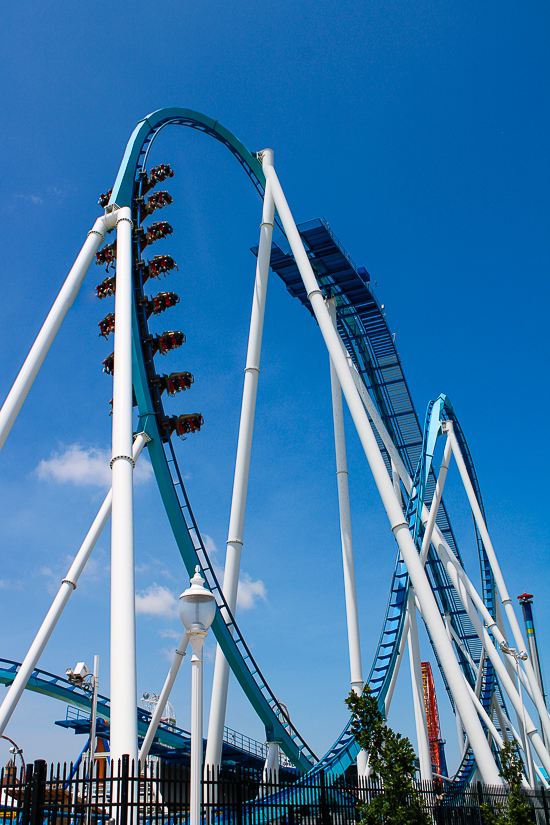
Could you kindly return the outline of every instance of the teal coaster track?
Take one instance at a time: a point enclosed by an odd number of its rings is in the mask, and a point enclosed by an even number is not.
[[[192,511],[168,429],[155,368],[143,292],[143,265],[138,232],[134,232],[133,372],[133,380],[139,418],[138,430],[147,432],[149,454],[166,512],[186,569],[191,576],[198,563],[218,606],[212,629],[230,667],[265,728],[267,741],[275,741],[302,774],[322,769],[334,775],[342,774],[355,760],[358,750],[348,725],[322,759],[318,759],[291,722],[256,663],[223,596]],[[411,531],[419,547],[423,534],[418,514],[423,503],[430,503],[436,478],[430,462],[443,418],[452,418],[480,502],[479,488],[469,451],[451,406],[444,396],[430,405],[424,429],[419,424],[395,345],[383,312],[368,283],[368,274],[355,266],[324,220],[313,221],[298,228],[322,289],[336,299],[338,331],[414,483],[416,494],[406,504]],[[149,152],[157,136],[167,125],[186,126],[205,133],[225,145],[236,158],[262,197],[266,182],[258,159],[218,122],[187,109],[171,108],[154,112],[138,123],[129,141],[106,211],[125,206],[131,207],[135,226],[139,223],[139,208]],[[382,630],[368,680],[382,710],[394,675],[403,634],[409,585],[406,569],[398,556]],[[457,594],[432,545],[425,566],[442,616],[446,616],[459,643],[455,644],[457,657],[468,681],[474,686],[482,648]],[[283,279],[290,293],[311,310],[294,258],[284,248],[284,238],[272,248],[271,268]],[[494,616],[495,604],[494,583],[483,545],[477,534],[484,602]],[[58,685],[58,676],[47,681],[36,670],[29,686],[76,704],[74,690],[68,698],[66,686]],[[494,697],[505,707],[490,663],[484,663],[482,701],[489,715]],[[436,522],[454,553],[462,561],[443,502]],[[467,750],[455,778],[467,782],[476,766],[471,749]],[[0,663],[0,681],[12,681],[15,663]],[[381,439],[377,436],[389,473],[391,460]],[[440,667],[452,705],[453,699]]]
[[[156,378],[143,300],[139,242],[135,241],[134,360],[134,385],[141,427],[151,438],[149,453],[166,511],[187,571],[192,574],[198,562],[219,606],[212,630],[240,685],[265,726],[268,740],[276,742],[302,773],[322,768],[334,774],[342,773],[354,760],[358,750],[347,726],[327,754],[320,761],[290,723],[253,658],[226,603],[196,524],[170,437],[163,429],[164,413]],[[431,500],[436,477],[425,457],[426,435],[422,433],[393,339],[380,306],[361,271],[357,269],[323,220],[300,227],[301,235],[321,285],[336,298],[338,330],[411,476],[418,466],[424,468],[422,495],[417,496],[417,503]],[[137,199],[140,195],[149,152],[160,131],[170,125],[185,126],[201,131],[225,145],[239,162],[261,196],[266,182],[258,158],[216,121],[191,110],[172,108],[155,111],[137,125],[129,141],[107,208],[130,206],[137,221]],[[382,708],[391,682],[402,637],[408,589],[408,577],[401,558],[397,559],[383,627],[368,681]],[[455,650],[469,684],[474,685],[476,674],[470,662],[480,663],[481,645],[453,587],[432,547],[427,560],[427,571],[442,614],[447,616],[461,644]],[[293,257],[274,245],[271,266],[284,280],[290,293],[309,306]],[[494,611],[494,584],[482,543],[478,534],[484,598],[489,609]],[[462,563],[446,510],[442,503],[436,523]],[[496,685],[490,664],[485,665],[483,699],[488,711]],[[471,750],[467,750],[456,779],[468,780],[475,766]],[[469,470],[479,495],[475,472],[470,459]],[[390,458],[380,441],[389,472]],[[443,405],[446,414],[453,408]]]

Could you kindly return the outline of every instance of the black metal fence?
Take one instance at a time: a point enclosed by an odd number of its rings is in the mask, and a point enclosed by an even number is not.
[[[0,825],[185,825],[189,819],[189,768],[181,765],[157,763],[137,770],[125,757],[113,772],[104,760],[97,761],[92,777],[84,766],[60,765],[48,767],[45,761],[39,760],[25,770],[4,769],[0,774]],[[327,777],[321,772],[289,782],[267,781],[256,771],[236,767],[203,779],[203,822],[208,825],[353,825],[358,819],[358,802],[369,803],[376,797],[385,793],[384,788],[369,780]],[[477,784],[460,788],[435,782],[416,784],[423,806],[435,825],[483,825],[480,805],[484,803],[494,809],[508,806],[508,790],[504,787],[490,787]],[[533,825],[550,825],[548,792],[540,790],[524,792],[531,808]]]

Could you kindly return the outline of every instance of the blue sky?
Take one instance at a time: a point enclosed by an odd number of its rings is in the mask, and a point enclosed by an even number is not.
[[[540,1],[522,6],[508,2],[280,2],[274,5],[172,2],[30,3],[3,11],[3,171],[1,205],[4,246],[0,393],[4,398],[98,211],[97,196],[112,186],[127,139],[138,120],[158,107],[176,105],[202,111],[234,132],[252,151],[271,146],[280,178],[297,222],[323,215],[357,264],[368,268],[394,333],[418,413],[442,391],[453,400],[474,457],[494,541],[511,593],[533,592],[543,658],[549,652],[547,477],[548,317],[548,6]],[[305,737],[319,754],[331,744],[347,720],[343,700],[349,686],[327,360],[316,324],[274,275],[270,281],[243,561],[250,601],[238,619],[272,686]],[[154,323],[155,332],[176,328],[186,333],[188,343],[157,366],[167,372],[188,368],[196,377],[191,391],[169,402],[171,412],[203,412],[205,429],[177,447],[198,523],[223,565],[255,260],[249,251],[257,242],[262,204],[230,153],[198,133],[174,128],[156,142],[152,162],[170,162],[177,174],[168,184],[175,204],[161,213],[176,230],[162,247],[181,267],[164,282],[182,298],[178,307]],[[108,488],[104,458],[110,439],[111,380],[100,369],[112,347],[98,337],[97,323],[113,306],[94,297],[104,271],[93,266],[0,457],[2,657],[21,660]],[[180,625],[173,602],[187,583],[153,480],[145,468],[136,490],[139,692],[159,690]],[[368,671],[379,633],[395,555],[394,544],[357,440],[349,429],[349,459],[364,668]],[[40,666],[59,674],[78,660],[101,656],[101,690],[108,693],[109,534],[105,531]],[[66,711],[52,700],[27,694],[7,730],[31,758],[74,759],[83,743],[53,725]],[[475,551],[465,500],[450,476],[448,499],[468,568],[477,579]],[[259,739],[264,734],[236,685],[232,685],[227,724]],[[414,737],[406,668],[389,721]],[[172,698],[180,725],[189,726],[189,674],[185,666]],[[454,723],[439,683],[439,701],[451,764],[457,753]],[[210,639],[205,678],[208,691],[214,648]]]

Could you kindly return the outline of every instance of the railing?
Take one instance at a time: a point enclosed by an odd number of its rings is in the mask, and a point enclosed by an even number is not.
[[[81,766],[74,770],[72,765],[47,766],[42,759],[18,773],[13,768],[0,771],[0,825],[119,825],[185,825],[189,818],[189,768],[184,765],[156,763],[139,770],[124,757],[114,773],[104,760],[98,760],[91,778]],[[372,781],[325,776],[324,772],[300,778],[294,782],[277,782],[275,773],[270,781],[263,781],[261,772],[238,767],[222,769],[219,775],[203,779],[203,814],[205,823],[223,825],[354,825],[358,818],[358,803],[368,804],[385,792],[383,787]],[[424,809],[435,825],[483,825],[481,803],[494,810],[508,807],[508,788],[476,785],[458,787],[436,781],[432,783],[415,783]],[[548,795],[543,789],[524,792],[531,809],[533,825],[550,825]]]
[[[247,752],[261,757],[266,758],[268,749],[266,745],[248,737],[248,736],[227,727],[224,727],[224,731],[223,738],[225,742]]]

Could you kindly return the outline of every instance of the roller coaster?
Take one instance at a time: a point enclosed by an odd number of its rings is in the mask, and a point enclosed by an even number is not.
[[[206,759],[212,765],[220,764],[229,668],[265,727],[267,741],[281,750],[301,775],[323,770],[337,777],[356,763],[360,772],[369,770],[347,725],[326,755],[316,756],[268,684],[235,619],[238,574],[268,268],[282,279],[290,296],[298,300],[317,321],[331,358],[340,505],[353,688],[359,693],[367,683],[384,713],[388,712],[406,644],[409,648],[421,777],[433,778],[422,695],[422,676],[418,649],[417,616],[421,616],[462,736],[462,754],[453,782],[466,783],[480,775],[488,784],[500,784],[498,752],[506,741],[516,739],[524,755],[526,785],[533,786],[550,774],[550,722],[540,684],[530,660],[489,535],[473,460],[453,405],[444,394],[429,404],[423,423],[417,415],[391,331],[365,269],[356,266],[323,218],[296,226],[276,174],[271,150],[252,153],[218,122],[188,109],[170,108],[154,112],[138,123],[129,141],[113,189],[99,200],[106,213],[97,220],[0,413],[1,447],[93,258],[117,271],[97,287],[98,298],[115,295],[116,309],[99,324],[102,336],[115,335],[115,352],[104,361],[105,371],[115,376],[113,407],[113,485],[72,566],[39,633],[22,663],[0,661],[0,681],[11,686],[0,710],[0,735],[5,729],[24,688],[36,689],[87,710],[89,696],[36,666],[112,508],[112,531],[118,530],[114,512],[121,506],[114,475],[128,472],[146,445],[167,516],[187,572],[192,575],[198,564],[218,607],[212,627],[218,646]],[[219,583],[188,498],[172,437],[200,430],[203,415],[166,416],[161,395],[185,391],[193,380],[189,373],[157,374],[154,356],[180,346],[182,333],[173,330],[154,337],[147,320],[180,300],[174,293],[161,293],[150,301],[144,293],[145,282],[176,267],[171,256],[142,257],[150,244],[173,231],[166,220],[143,224],[157,210],[172,202],[168,193],[152,190],[174,173],[166,164],[148,171],[150,149],[162,130],[173,125],[195,129],[223,144],[236,159],[264,201],[255,290],[231,518],[224,583]],[[367,678],[363,681],[358,641],[353,639],[357,608],[349,520],[344,453],[337,451],[343,442],[343,420],[337,411],[343,392],[396,539],[396,561],[376,652]],[[441,493],[453,455],[474,516],[481,580],[479,592],[467,573]],[[153,741],[178,749],[186,735],[142,714],[137,719],[143,758]],[[100,698],[100,715],[110,719],[113,733],[123,698],[114,672],[111,683],[111,701]],[[132,451],[114,436],[132,416],[127,388],[138,411],[138,428]],[[128,328],[132,349],[125,351],[123,287],[128,274]],[[525,694],[537,712],[540,732],[525,707]],[[117,242],[101,248],[108,232],[117,229]],[[128,752],[119,735],[111,753]],[[444,453],[439,474],[435,465],[436,449]],[[133,592],[127,588],[121,603],[133,604]],[[126,380],[126,390],[117,389],[117,377]],[[279,227],[281,237],[273,242],[273,226]],[[174,679],[183,653],[171,670]],[[132,613],[122,623],[136,623]],[[132,368],[123,375],[127,358]]]

